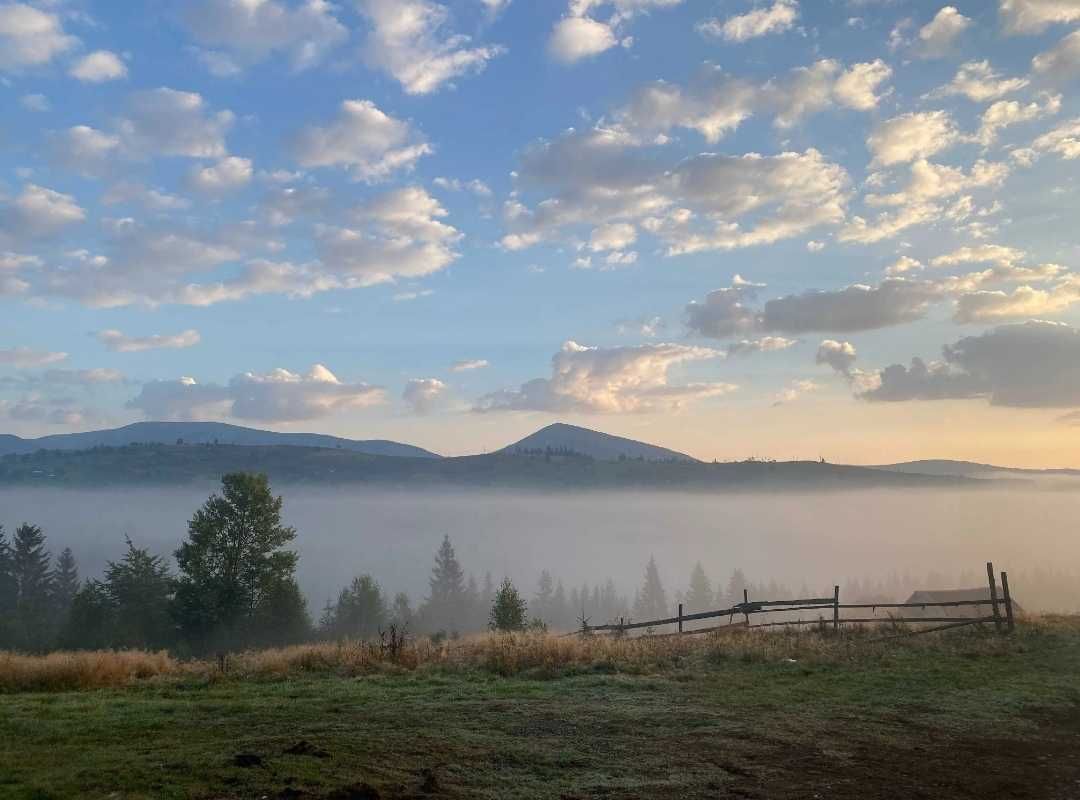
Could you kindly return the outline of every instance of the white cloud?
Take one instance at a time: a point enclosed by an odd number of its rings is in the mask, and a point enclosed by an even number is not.
[[[1041,32],[1052,24],[1074,22],[1080,20],[1080,6],[1073,0],[1000,0],[999,13],[1007,31],[1014,33],[1032,34]]]
[[[331,371],[321,364],[315,364],[304,376],[279,368],[264,374],[248,372],[233,377],[227,386],[215,384],[200,384],[189,376],[173,381],[152,381],[143,385],[141,393],[128,403],[128,407],[140,411],[149,419],[181,420],[211,417],[225,417],[266,422],[285,422],[318,419],[343,411],[364,408],[384,402],[386,394],[381,388],[364,383],[342,383]]]
[[[877,107],[880,98],[878,87],[892,76],[892,69],[879,58],[873,62],[857,63],[839,76],[834,87],[834,95],[840,104],[856,110],[868,111]]]
[[[346,100],[341,103],[339,117],[325,127],[310,126],[303,130],[294,143],[293,152],[299,164],[306,167],[344,166],[356,179],[372,182],[385,179],[395,172],[411,170],[420,158],[431,153],[433,149],[413,129],[409,123],[384,113],[369,100]]]
[[[926,58],[935,58],[942,57],[950,51],[955,40],[972,24],[972,20],[962,14],[953,6],[945,6],[939,10],[933,19],[919,30],[917,53]]]
[[[37,350],[25,347],[0,349],[0,366],[8,366],[17,369],[36,368],[67,360],[68,354],[64,352],[53,352]]]
[[[802,395],[819,390],[821,387],[817,382],[807,379],[797,379],[791,381],[786,388],[777,393],[773,398],[773,405],[777,406],[793,402],[799,399]]]
[[[693,401],[729,393],[738,387],[727,383],[709,383],[671,384],[668,372],[677,365],[720,357],[721,353],[713,349],[674,344],[653,344],[605,348],[584,346],[568,340],[552,360],[552,377],[530,380],[517,390],[505,390],[484,396],[477,401],[475,409],[479,411],[532,410],[560,413],[628,413],[673,410]]]
[[[113,52],[105,50],[99,50],[88,54],[75,62],[69,70],[71,76],[84,83],[98,83],[121,79],[127,76],[128,72],[123,60]]]
[[[120,150],[120,138],[84,125],[78,125],[63,131],[52,134],[48,137],[48,151],[50,162],[88,177],[98,177],[107,171],[110,159]]]
[[[1067,160],[1080,158],[1080,117],[1061,124],[1047,133],[1037,138],[1032,144],[1033,150],[1054,153]]]
[[[210,112],[200,94],[163,88],[136,92],[131,96],[128,116],[120,121],[120,134],[126,147],[134,154],[145,156],[151,155],[180,156],[196,158],[222,158],[227,152],[225,137],[235,118],[231,111]]]
[[[199,332],[193,329],[186,330],[174,335],[164,335],[156,334],[148,336],[138,337],[129,336],[116,329],[106,329],[98,332],[95,337],[111,351],[116,352],[140,352],[159,349],[184,349],[197,345],[201,339]]]
[[[20,104],[26,109],[33,112],[42,113],[47,112],[51,110],[51,105],[48,99],[44,94],[37,93],[23,95],[20,99]]]
[[[485,368],[489,366],[489,362],[484,359],[472,359],[470,360],[461,360],[456,362],[451,366],[450,371],[457,373],[471,371]]]
[[[911,175],[908,184],[898,192],[887,194],[868,193],[865,197],[867,204],[874,206],[916,206],[978,188],[1000,187],[1010,172],[1008,165],[1000,162],[977,161],[966,174],[961,168],[933,164],[923,158],[912,163],[910,170]]]
[[[999,130],[1012,125],[1054,115],[1060,111],[1062,96],[1043,93],[1039,96],[1043,103],[1035,102],[1023,105],[1016,101],[996,101],[982,115],[980,128],[975,138],[984,146],[988,146],[994,142]]]
[[[873,164],[889,166],[931,156],[947,148],[958,140],[959,134],[949,114],[944,111],[909,112],[885,121],[877,125],[867,140],[867,146],[873,156]]]
[[[1064,80],[1080,71],[1080,30],[1073,32],[1062,39],[1059,43],[1049,50],[1034,57],[1032,61],[1032,66],[1035,71],[1049,77]]]
[[[444,5],[426,0],[359,0],[359,7],[372,26],[365,43],[365,57],[369,65],[382,70],[394,77],[409,94],[428,94],[457,78],[484,70],[488,62],[506,51],[498,45],[471,47],[469,37],[444,30],[450,13]]]
[[[194,167],[189,176],[189,181],[192,187],[201,192],[209,194],[221,194],[241,188],[249,183],[253,174],[252,160],[234,156],[230,156],[222,159],[215,164],[207,167]]]
[[[901,276],[911,272],[920,271],[924,268],[923,264],[918,260],[905,255],[899,258],[892,264],[885,269],[885,275],[892,277]]]
[[[702,34],[734,42],[741,42],[766,35],[782,33],[791,29],[798,18],[799,13],[797,0],[775,0],[772,6],[757,8],[741,15],[732,16],[722,21],[716,18],[705,20],[695,27]]]
[[[996,99],[1026,87],[1031,82],[1026,78],[1004,78],[992,68],[988,60],[968,62],[961,65],[951,82],[932,93],[931,96],[962,95],[975,102],[983,102]]]
[[[611,26],[588,17],[569,16],[557,21],[548,43],[549,53],[558,61],[568,64],[602,53],[618,44],[618,40]]]
[[[0,242],[5,236],[14,240],[45,238],[58,233],[67,227],[83,221],[87,214],[72,196],[60,193],[35,184],[27,184],[16,198],[6,198],[0,195]]]
[[[240,67],[233,59],[249,64],[257,63],[277,53],[285,54],[293,70],[303,70],[323,61],[328,53],[348,39],[348,29],[334,17],[335,6],[325,0],[301,0],[286,2],[275,0],[197,0],[185,4],[182,17],[187,27],[202,44],[226,49],[232,57],[216,52],[204,53],[204,62],[219,76],[227,64],[239,71]]]
[[[798,340],[777,336],[766,336],[755,339],[742,339],[725,346],[722,352],[728,357],[745,356],[758,353],[776,352],[788,349],[798,344]]]
[[[815,356],[815,363],[830,366],[834,371],[849,377],[857,357],[856,349],[850,342],[827,339],[821,342]]]
[[[21,3],[0,4],[0,72],[18,72],[25,68],[45,65],[58,56],[74,48],[78,43],[78,39],[65,33],[59,16]]]
[[[110,186],[102,196],[101,201],[105,206],[120,205],[126,205],[154,211],[181,210],[188,208],[190,204],[188,200],[156,188],[148,187],[139,183],[126,181],[122,181]]]
[[[1025,285],[1017,287],[1011,292],[983,290],[965,293],[957,298],[954,320],[959,323],[988,323],[1020,318],[1039,319],[1060,314],[1080,300],[1080,286],[1074,281],[1067,281],[1050,289],[1039,289]]]
[[[590,238],[589,249],[595,252],[624,250],[635,242],[637,238],[637,233],[633,225],[625,223],[611,223],[594,229]]]
[[[453,178],[437,177],[431,182],[436,186],[442,189],[453,191],[467,191],[480,197],[491,197],[492,191],[486,183],[478,179],[464,180]]]
[[[965,246],[960,248],[953,252],[936,257],[930,262],[933,267],[945,267],[971,263],[990,263],[1005,267],[1011,266],[1025,258],[1027,253],[1019,249],[1005,246],[989,244],[991,245]]]
[[[434,410],[445,393],[448,387],[444,382],[434,378],[425,379],[409,379],[403,391],[402,398],[411,408],[414,413],[420,415],[427,414]]]

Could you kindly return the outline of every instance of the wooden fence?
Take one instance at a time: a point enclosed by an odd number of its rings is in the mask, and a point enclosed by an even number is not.
[[[728,608],[687,614],[682,603],[678,605],[677,616],[645,621],[629,621],[622,617],[617,623],[591,625],[583,618],[580,634],[605,633],[621,635],[634,630],[652,630],[667,626],[677,626],[676,631],[659,635],[699,634],[739,628],[750,629],[812,625],[837,633],[844,624],[913,623],[936,625],[931,628],[920,628],[915,632],[924,633],[976,624],[993,623],[999,633],[1013,631],[1015,623],[1013,605],[1006,571],[1000,572],[1001,594],[1000,600],[992,562],[986,563],[989,588],[989,599],[907,603],[866,603],[844,604],[840,602],[840,586],[834,586],[832,597],[777,600],[750,601],[747,589],[743,593],[743,601]],[[872,616],[842,616],[841,611],[871,610],[871,614],[880,609],[926,609],[990,606],[990,614],[971,617],[927,616],[906,616],[891,614],[884,618]],[[752,623],[751,615],[815,611],[819,612],[816,618]],[[711,627],[684,630],[685,623],[728,617],[727,623]],[[743,621],[735,622],[735,617],[741,617]]]

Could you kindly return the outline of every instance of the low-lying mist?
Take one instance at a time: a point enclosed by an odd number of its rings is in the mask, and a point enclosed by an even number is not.
[[[1030,610],[1079,610],[1080,606],[1080,538],[1076,531],[1080,493],[1029,488],[959,491],[925,490],[705,495],[666,492],[532,493],[501,491],[399,491],[278,485],[273,489],[285,497],[284,520],[298,529],[299,581],[314,614],[357,574],[372,573],[388,593],[406,591],[416,602],[424,597],[434,554],[444,534],[449,535],[466,570],[480,579],[489,571],[497,580],[507,575],[530,597],[544,568],[569,587],[613,578],[618,588],[632,596],[650,556],[654,555],[669,593],[685,589],[694,563],[700,561],[713,581],[722,583],[736,566],[753,582],[779,581],[795,590],[805,586],[816,592],[839,582],[894,577],[893,584],[934,588],[985,582],[984,562],[1009,570],[1014,596]],[[138,545],[169,556],[186,533],[187,519],[216,487],[209,485],[169,489],[0,489],[0,522],[9,531],[25,520],[44,527],[53,554],[70,545],[85,577],[99,577],[107,561],[121,556],[127,535]]]

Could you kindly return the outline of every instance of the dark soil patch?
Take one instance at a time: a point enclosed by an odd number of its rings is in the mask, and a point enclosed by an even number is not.
[[[243,768],[250,768],[259,767],[264,765],[264,761],[262,757],[256,754],[250,753],[238,753],[233,758],[233,762],[235,766]]]
[[[287,755],[304,756],[324,759],[330,757],[330,753],[326,750],[318,747],[307,740],[300,740],[282,752]]]

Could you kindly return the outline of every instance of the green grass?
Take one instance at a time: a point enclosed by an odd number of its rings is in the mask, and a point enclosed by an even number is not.
[[[279,680],[156,680],[109,691],[0,694],[0,798],[154,798],[363,797],[358,784],[366,784],[384,798],[421,797],[486,798],[688,798],[1080,797],[1080,635],[1074,627],[1023,632],[1007,645],[987,647],[981,636],[960,634],[934,645],[875,649],[873,656],[791,662],[710,648],[662,667],[627,675],[615,664],[556,677],[501,677],[477,668],[422,668],[412,672],[351,677],[322,673]],[[303,740],[324,753],[295,756],[284,752]],[[237,754],[255,754],[261,763],[243,768],[235,763]]]

